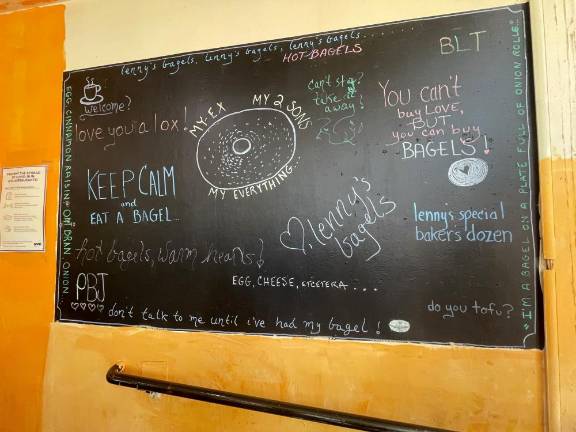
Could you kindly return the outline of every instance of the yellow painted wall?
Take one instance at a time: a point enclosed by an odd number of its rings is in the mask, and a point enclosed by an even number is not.
[[[541,162],[547,183],[546,209],[554,208],[546,225],[553,234],[555,269],[544,272],[547,282],[548,315],[562,324],[548,332],[549,339],[557,342],[545,357],[556,378],[544,383],[543,352],[398,344],[347,342],[303,339],[193,333],[51,323],[55,272],[57,182],[59,149],[60,97],[64,42],[67,68],[72,69],[161,55],[402,19],[496,6],[514,2],[498,0],[391,1],[373,0],[293,0],[286,2],[271,0],[170,1],[150,0],[73,0],[64,6],[55,6],[0,16],[0,165],[48,163],[47,254],[0,256],[0,431],[40,431],[41,384],[49,327],[49,339],[46,360],[42,429],[49,432],[98,431],[326,431],[336,428],[163,396],[157,400],[136,391],[108,385],[103,377],[111,364],[123,360],[129,372],[316,406],[465,431],[543,431],[547,387],[554,403],[548,413],[555,431],[576,430],[574,390],[576,351],[569,343],[574,338],[574,283],[572,272],[575,241],[574,169],[565,156],[574,156],[571,124],[551,134]],[[559,33],[543,38],[543,28],[536,32],[536,62],[539,120],[555,125],[574,121],[572,104],[564,105],[575,84],[567,73],[552,88],[555,99],[548,101],[549,84],[557,81],[556,76],[546,79],[545,71],[561,71],[568,66],[552,45],[567,37],[561,31],[574,28],[573,0],[534,0],[533,25],[541,26],[540,18]],[[566,145],[562,158],[551,162],[552,147]],[[574,66],[574,42],[567,40],[568,61]],[[539,137],[552,127],[539,128]],[[550,102],[551,111],[539,108]]]
[[[536,82],[536,102],[540,156],[541,198],[544,245],[543,251],[547,270],[543,271],[546,327],[546,359],[548,422],[550,431],[576,431],[576,159],[576,2],[572,0],[535,0],[531,2]]]

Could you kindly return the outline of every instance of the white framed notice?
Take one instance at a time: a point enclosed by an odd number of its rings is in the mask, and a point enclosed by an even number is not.
[[[3,168],[0,199],[0,252],[45,252],[45,206],[46,178],[47,166],[30,166],[28,167],[19,167]]]

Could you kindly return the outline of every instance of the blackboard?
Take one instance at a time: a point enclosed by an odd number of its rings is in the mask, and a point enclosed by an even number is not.
[[[539,313],[536,155],[526,6],[515,6],[385,24],[65,72],[64,78],[56,320],[116,325],[138,325],[184,330],[531,348],[542,346]]]

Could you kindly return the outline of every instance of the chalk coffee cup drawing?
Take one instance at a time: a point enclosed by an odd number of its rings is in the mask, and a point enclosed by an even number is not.
[[[103,96],[99,94],[102,87],[98,84],[94,84],[94,78],[86,78],[86,84],[83,89],[83,96],[80,100],[81,105],[91,105],[99,103],[103,101]]]
[[[89,84],[84,87],[84,99],[91,101],[95,100],[98,95],[98,93],[101,89],[100,85],[93,84]]]

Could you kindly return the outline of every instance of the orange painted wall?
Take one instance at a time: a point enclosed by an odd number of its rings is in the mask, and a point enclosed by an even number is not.
[[[60,122],[60,101],[62,74],[64,66],[64,6],[54,6],[10,14],[0,15],[0,167],[24,165],[44,164],[48,165],[46,221],[46,253],[14,253],[0,254],[0,431],[28,432],[40,430],[44,370],[50,322],[53,316],[53,300],[55,281],[55,258]]]
[[[116,362],[123,362],[130,373],[274,399],[459,431],[480,432],[538,432],[544,429],[544,391],[542,353],[534,350],[506,350],[401,344],[390,344],[201,333],[188,333],[139,328],[118,328],[54,323],[51,329],[45,388],[44,431],[49,432],[137,432],[340,432],[338,428],[265,414],[166,396],[155,399],[144,393],[107,384],[104,377],[109,367]],[[90,413],[89,422],[79,413]]]

